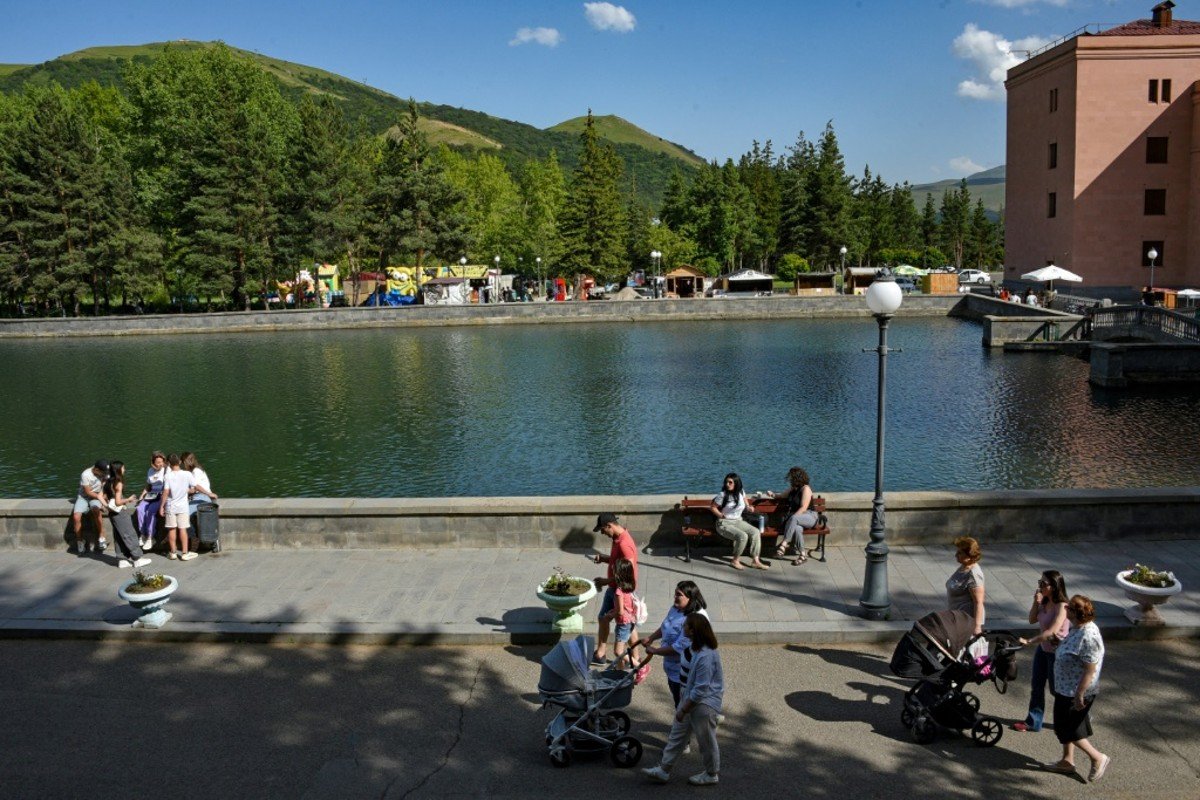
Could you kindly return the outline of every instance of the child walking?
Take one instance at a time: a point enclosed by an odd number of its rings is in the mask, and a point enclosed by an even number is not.
[[[621,558],[614,561],[614,583],[615,593],[613,609],[601,617],[601,621],[609,621],[615,624],[614,664],[619,667],[624,666],[629,643],[636,640],[636,609],[633,594],[635,587],[634,569],[631,560]],[[629,652],[628,657],[632,665],[633,653]]]
[[[181,469],[181,457],[175,453],[171,453],[167,460],[169,468],[164,481],[164,489],[159,514],[165,518],[165,525],[168,531],[169,559],[190,560],[196,558],[196,553],[188,552],[189,540],[189,521],[188,504],[190,490],[196,486],[193,474]]]

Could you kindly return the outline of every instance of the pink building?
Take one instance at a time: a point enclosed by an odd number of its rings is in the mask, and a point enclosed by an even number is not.
[[[1172,19],[1173,1],[1156,4],[1152,17],[1097,32],[1083,32],[1034,55],[1008,72],[1006,237],[1005,279],[1019,279],[1020,275],[1053,262],[1082,276],[1088,291],[1109,289],[1114,299],[1150,282],[1149,250],[1157,251],[1153,280],[1158,287],[1200,287],[1200,223],[1200,190],[1200,129],[1200,22]]]

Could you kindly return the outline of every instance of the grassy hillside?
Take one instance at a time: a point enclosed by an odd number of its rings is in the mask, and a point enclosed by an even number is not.
[[[22,69],[26,68],[29,65],[13,64],[0,64],[0,78]]]
[[[1006,174],[1004,164],[994,168],[970,175],[966,180],[973,202],[977,199],[982,198],[984,206],[992,219],[997,219],[1005,203]],[[940,203],[941,196],[949,189],[956,189],[960,183],[959,178],[912,186],[911,191],[919,209],[924,205],[926,194],[933,193],[935,203]]]
[[[519,122],[499,118],[476,111],[418,101],[421,126],[433,142],[460,149],[486,150],[495,153],[513,170],[530,158],[542,158],[556,150],[564,170],[570,171],[578,163],[579,143],[577,131],[542,130]],[[131,62],[149,62],[168,48],[200,48],[217,46],[213,42],[181,41],[165,43],[87,48],[38,65],[0,67],[0,92],[20,91],[24,85],[56,82],[69,88],[93,80],[105,85],[121,85],[126,67]],[[230,48],[258,62],[278,80],[284,94],[296,100],[305,94],[326,94],[338,100],[349,120],[362,119],[370,129],[382,133],[396,122],[408,101],[357,81],[318,68],[277,59],[257,53]],[[623,124],[613,146],[626,162],[626,182],[635,182],[640,196],[645,201],[657,207],[672,170],[691,167],[701,162],[695,154],[612,117]]]
[[[704,163],[703,159],[690,150],[662,138],[658,137],[615,115],[593,116],[595,128],[600,137],[615,144],[625,143],[642,147],[652,152],[660,153],[698,165]],[[586,124],[586,115],[558,123],[547,130],[577,135],[583,132]]]

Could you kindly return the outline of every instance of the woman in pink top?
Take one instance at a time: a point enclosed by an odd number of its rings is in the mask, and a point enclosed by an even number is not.
[[[1057,645],[1068,633],[1070,626],[1067,616],[1068,597],[1063,576],[1057,570],[1048,570],[1042,573],[1029,613],[1029,622],[1039,624],[1040,633],[1030,639],[1020,638],[1021,645],[1039,644],[1034,654],[1032,670],[1032,683],[1028,714],[1024,721],[1014,724],[1013,728],[1018,731],[1038,732],[1042,728],[1045,709],[1045,690],[1048,680],[1053,686],[1053,670]]]

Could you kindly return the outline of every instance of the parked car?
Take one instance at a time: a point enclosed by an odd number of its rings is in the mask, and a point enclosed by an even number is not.
[[[905,294],[911,293],[917,291],[917,287],[911,278],[902,276],[895,278],[895,283],[901,290]]]
[[[958,280],[959,284],[966,283],[986,284],[991,283],[991,274],[975,269],[967,269],[962,271],[958,275]]]

